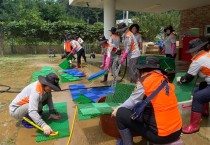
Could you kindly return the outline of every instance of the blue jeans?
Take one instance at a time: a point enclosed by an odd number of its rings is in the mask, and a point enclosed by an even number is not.
[[[193,112],[197,112],[202,113],[203,108],[203,104],[210,102],[210,85],[206,85],[208,84],[205,82],[201,82],[199,86],[194,93],[193,97],[192,106],[192,110]]]

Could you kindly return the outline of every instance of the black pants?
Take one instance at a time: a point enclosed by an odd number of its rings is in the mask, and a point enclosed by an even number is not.
[[[206,85],[208,84],[205,82],[201,82],[198,89],[194,92],[193,97],[192,106],[192,110],[193,112],[197,112],[202,113],[203,108],[203,104],[206,103],[210,102],[210,85]]]
[[[118,129],[121,130],[128,128],[132,131],[134,131],[140,135],[141,136],[145,138],[153,143],[160,144],[164,144],[173,142],[179,139],[181,133],[181,129],[167,136],[158,136],[157,134],[153,133],[153,131],[148,128],[143,122],[139,122],[131,119],[130,116],[133,114],[131,110],[127,109],[127,108],[122,107],[118,109],[116,117]]]
[[[77,63],[81,64],[81,55],[86,63],[86,58],[84,49],[82,47],[77,53]]]
[[[176,58],[176,54],[175,53],[173,57],[171,54],[166,54],[166,57],[174,58],[175,59]]]

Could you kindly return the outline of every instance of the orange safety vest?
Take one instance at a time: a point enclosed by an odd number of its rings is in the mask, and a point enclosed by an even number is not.
[[[107,50],[111,45],[109,42],[107,42],[106,47]],[[117,52],[118,48],[114,47],[113,47],[112,51]]]
[[[145,123],[149,126],[149,128],[156,132],[158,136],[167,136],[181,129],[182,125],[182,121],[180,113],[178,109],[178,105],[177,100],[175,93],[175,88],[173,84],[169,83],[168,84],[169,88],[169,92],[167,94],[165,88],[160,91],[151,101],[146,108],[144,112],[144,119]],[[160,85],[166,78],[162,73],[154,71],[145,74],[141,77],[139,81],[140,81],[144,88],[146,97],[150,96]]]
[[[66,53],[67,52],[71,52],[71,43],[69,41],[65,41],[67,42],[64,42],[65,48]]]
[[[132,38],[131,42],[131,46],[130,50],[132,51],[136,49],[135,45],[134,44],[134,40]],[[126,34],[126,37],[131,37],[133,36],[130,36],[134,34],[130,31],[129,30]]]

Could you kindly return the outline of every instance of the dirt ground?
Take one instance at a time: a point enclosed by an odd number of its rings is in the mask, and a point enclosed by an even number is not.
[[[11,86],[13,91],[19,91],[31,82],[33,72],[38,71],[44,66],[52,66],[54,70],[59,70],[58,63],[61,62],[60,56],[55,57],[54,61],[50,62],[47,55],[13,55],[0,58],[0,84],[8,85]],[[36,136],[36,129],[27,129],[21,126],[17,126],[17,121],[9,116],[8,110],[8,106],[17,94],[18,93],[0,93],[0,145],[37,145],[35,144],[44,145],[66,145],[69,138],[64,138],[56,140],[38,143],[35,142]],[[116,141],[115,139],[103,133],[99,126],[99,118],[82,121],[76,120],[72,138],[70,145],[115,145]],[[192,135],[183,135],[182,138],[186,145],[210,145],[210,128],[209,130],[210,123],[209,118],[203,118],[201,126],[200,132],[196,133]],[[63,92],[53,92],[53,98],[54,102],[67,102],[67,107],[69,119],[70,130],[75,109],[69,91],[65,91]],[[87,86],[94,86],[101,85],[100,79],[90,83],[85,79],[81,81],[69,83],[61,83],[61,88],[66,89],[71,84],[83,83]],[[100,68],[90,62],[89,60],[88,67],[81,69],[89,75],[94,73],[98,71]],[[146,145],[146,141],[143,140],[139,137],[134,139],[137,145]],[[183,116],[183,121],[185,125],[189,120],[189,113],[187,116]],[[5,88],[0,87],[0,91]],[[128,82],[126,79],[124,82]]]

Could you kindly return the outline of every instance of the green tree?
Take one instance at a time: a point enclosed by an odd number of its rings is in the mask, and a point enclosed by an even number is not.
[[[143,35],[147,41],[155,41],[157,36],[162,33],[163,33],[163,30],[166,26],[171,25],[173,26],[177,33],[179,33],[179,32],[180,15],[178,11],[168,11],[170,12],[160,13],[139,13],[135,16],[133,17],[134,21],[134,23],[138,23],[140,26],[140,30]],[[159,39],[163,39],[163,37],[159,37]],[[161,36],[163,36],[162,34]]]

